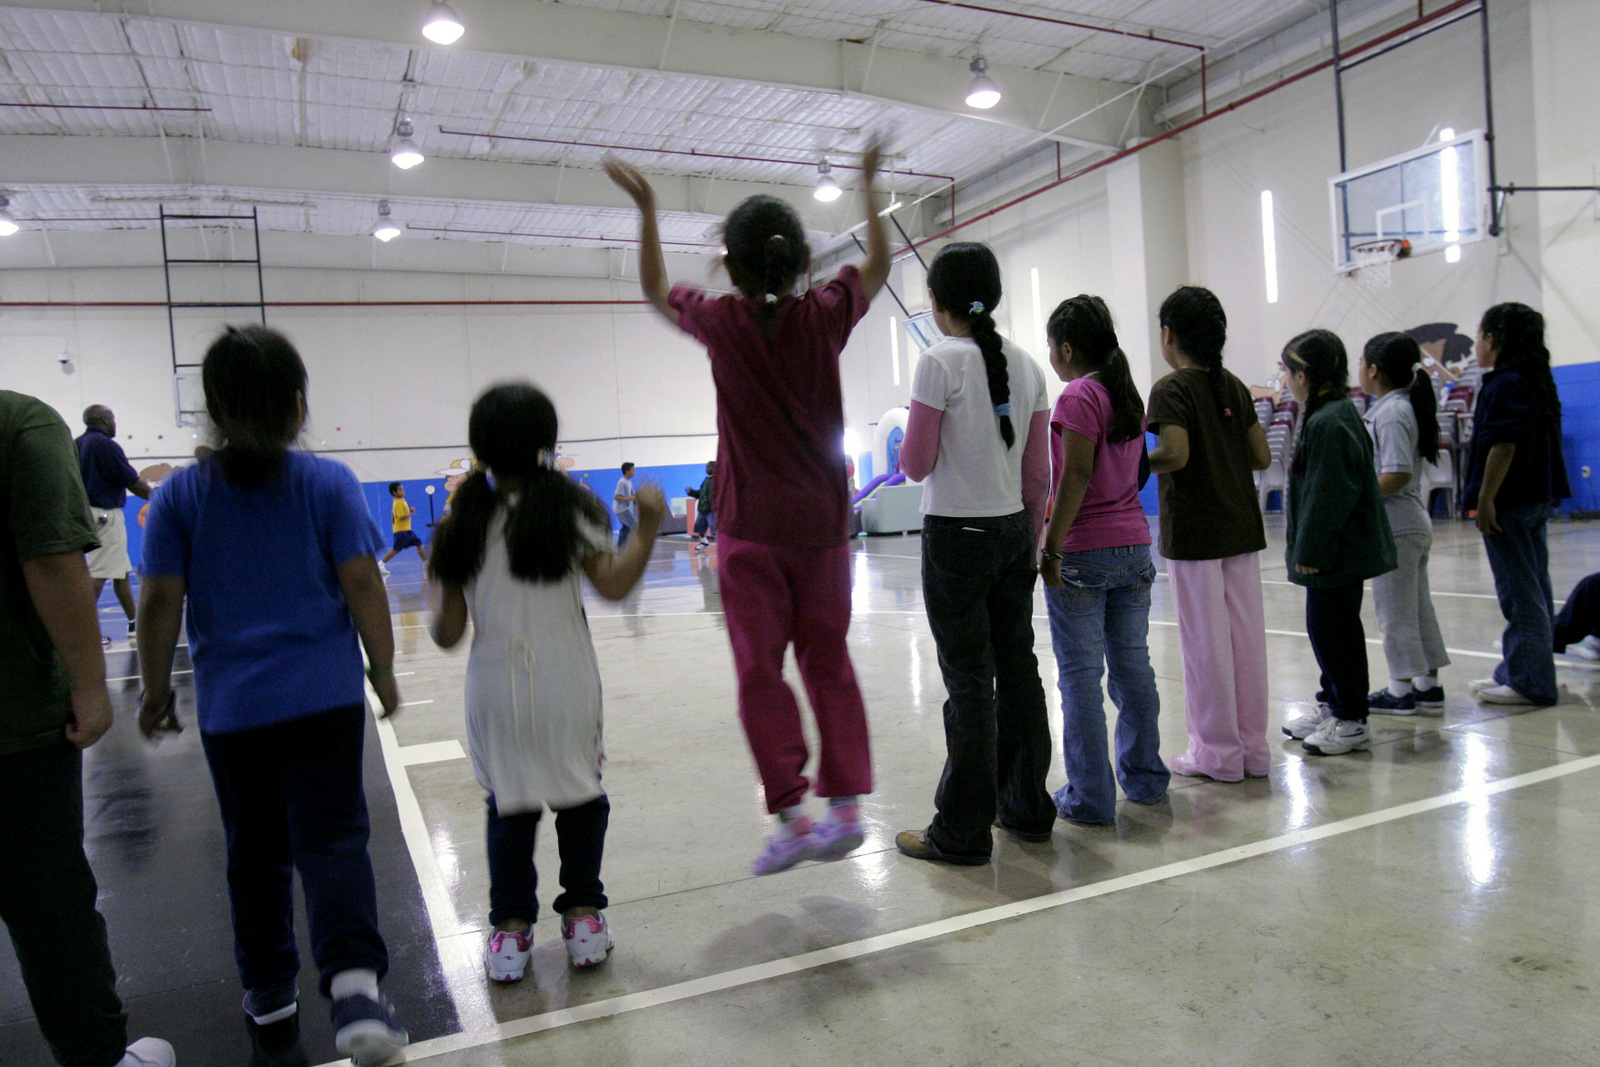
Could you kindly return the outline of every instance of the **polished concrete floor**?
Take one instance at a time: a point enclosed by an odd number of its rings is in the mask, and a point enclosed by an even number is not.
[[[664,538],[642,589],[621,605],[590,598],[590,618],[604,679],[612,820],[604,873],[618,948],[601,968],[570,972],[554,921],[538,921],[533,973],[518,987],[489,987],[478,963],[488,913],[481,796],[463,752],[461,693],[466,658],[431,646],[417,564],[396,568],[392,584],[404,710],[377,732],[422,903],[388,921],[436,937],[442,980],[462,1029],[415,1045],[409,1061],[445,1067],[509,1064],[1322,1064],[1600,1063],[1600,847],[1600,672],[1562,660],[1563,704],[1517,715],[1480,707],[1466,695],[1467,682],[1490,673],[1501,622],[1480,540],[1469,524],[1439,524],[1430,576],[1453,665],[1442,675],[1449,698],[1442,717],[1376,718],[1372,752],[1318,759],[1275,739],[1272,776],[1232,785],[1175,777],[1169,800],[1151,807],[1122,804],[1115,828],[1059,824],[1052,842],[1024,846],[997,832],[993,865],[959,869],[902,858],[891,844],[896,831],[925,825],[943,756],[942,687],[920,596],[918,541],[913,536],[858,543],[852,648],[871,717],[878,789],[864,804],[870,839],[851,859],[756,879],[747,872],[765,829],[754,773],[735,719],[733,676],[715,585],[715,559]],[[1264,560],[1274,731],[1315,689],[1316,670],[1304,635],[1303,593],[1283,580],[1281,521]],[[1163,753],[1184,748],[1181,668],[1169,589],[1156,584],[1150,644],[1162,698]],[[1560,522],[1550,526],[1552,577],[1559,594],[1600,564],[1600,526]],[[1036,644],[1055,715],[1054,666],[1040,598]],[[542,838],[537,852],[547,900],[555,895],[555,844]],[[1386,674],[1368,603],[1374,686]],[[220,877],[214,857],[196,879]],[[220,1063],[198,1050],[185,1063]]]

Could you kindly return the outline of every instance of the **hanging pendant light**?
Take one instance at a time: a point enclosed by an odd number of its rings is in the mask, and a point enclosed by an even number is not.
[[[842,195],[842,191],[836,180],[831,176],[831,165],[826,159],[818,163],[818,177],[814,190],[814,198],[823,203],[830,203],[836,200]]]
[[[371,234],[380,241],[387,243],[402,233],[401,229],[390,217],[390,206],[388,200],[379,200],[378,209],[379,219]]]
[[[1002,98],[1002,93],[996,82],[987,75],[987,63],[980,53],[972,59],[969,70],[975,75],[966,97],[967,105],[977,109],[986,110],[994,107]]]
[[[393,146],[390,153],[391,161],[402,170],[408,170],[424,162],[425,157],[420,149],[412,139],[413,127],[408,117],[398,123],[395,132],[400,139]]]
[[[428,39],[440,45],[452,45],[464,34],[464,27],[452,8],[442,1],[432,3],[422,27],[422,33]]]

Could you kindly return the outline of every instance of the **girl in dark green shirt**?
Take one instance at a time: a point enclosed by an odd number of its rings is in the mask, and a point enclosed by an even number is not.
[[[1367,651],[1360,613],[1364,580],[1394,570],[1396,563],[1394,539],[1383,508],[1374,468],[1374,448],[1361,417],[1348,398],[1348,357],[1342,341],[1329,330],[1310,330],[1292,339],[1282,352],[1289,385],[1306,414],[1290,472],[1286,560],[1289,579],[1307,589],[1307,630],[1322,675],[1316,710],[1284,726],[1286,735],[1301,740],[1306,751],[1318,755],[1336,755],[1369,748]]]

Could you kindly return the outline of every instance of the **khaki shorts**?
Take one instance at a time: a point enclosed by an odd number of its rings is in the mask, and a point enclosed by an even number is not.
[[[86,557],[90,575],[93,579],[124,579],[131,573],[131,561],[128,551],[125,513],[120,509],[104,509],[90,507],[96,523],[96,536],[100,543],[100,547],[89,552]]]

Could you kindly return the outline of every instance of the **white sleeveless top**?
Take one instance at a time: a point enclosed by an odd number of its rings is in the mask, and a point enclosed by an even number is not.
[[[598,775],[603,757],[601,688],[598,666],[581,599],[582,569],[576,564],[561,580],[533,583],[512,576],[504,534],[506,514],[501,508],[490,525],[483,567],[464,590],[474,630],[464,692],[471,762],[479,785],[495,796],[498,812],[506,814],[575,806],[603,794]],[[587,519],[579,519],[580,536],[590,552],[611,551],[609,531]]]

